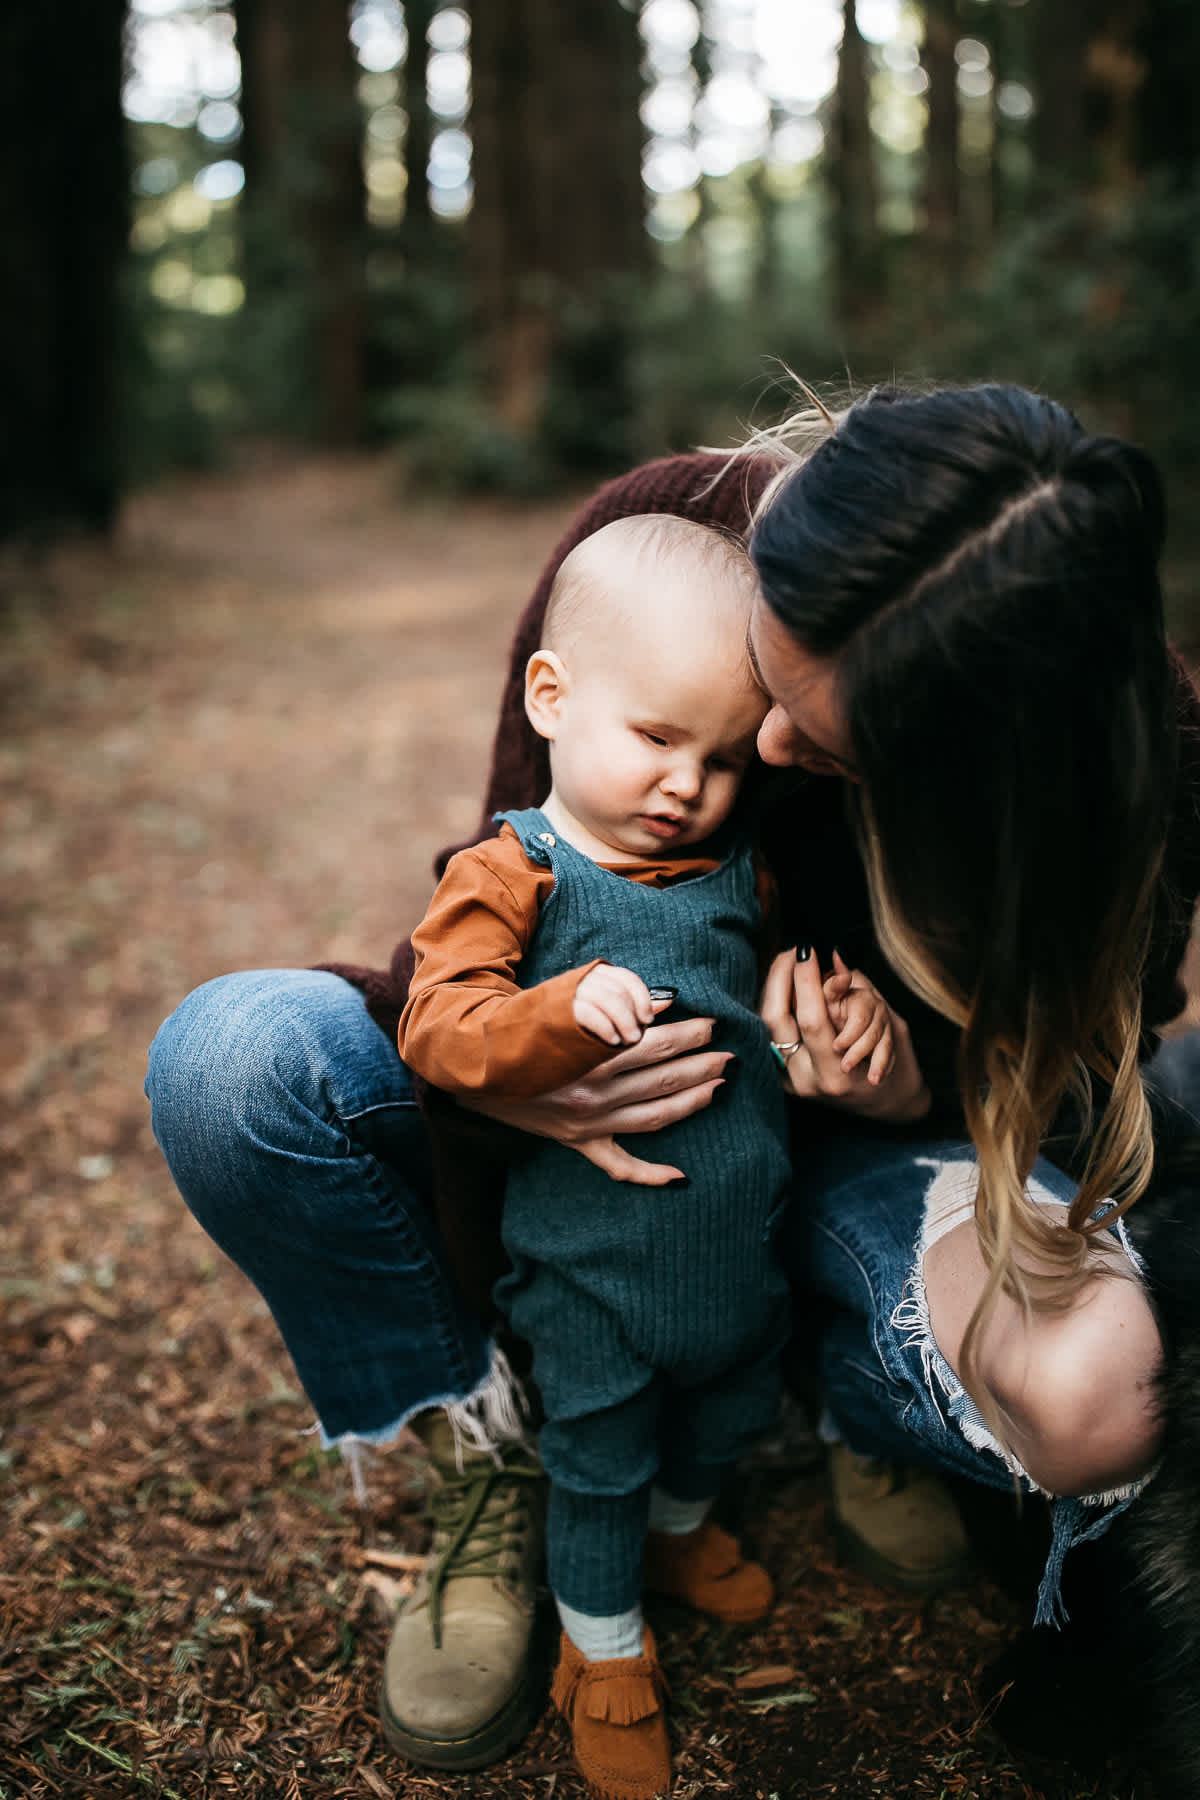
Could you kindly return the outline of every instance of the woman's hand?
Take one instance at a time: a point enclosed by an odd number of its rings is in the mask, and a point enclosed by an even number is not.
[[[638,1043],[601,1063],[589,1076],[531,1101],[510,1102],[476,1098],[470,1102],[474,1109],[513,1127],[569,1145],[616,1180],[651,1186],[687,1179],[681,1169],[637,1159],[615,1141],[615,1136],[653,1132],[686,1118],[708,1105],[722,1084],[730,1052],[709,1049],[714,1023],[710,1017],[648,1027]],[[657,1004],[660,1011],[670,1004],[669,999]]]
[[[799,1046],[786,1057],[786,1075],[792,1091],[801,1097],[817,1099],[868,1118],[901,1122],[921,1118],[930,1108],[930,1096],[916,1060],[907,1024],[883,1002],[866,978],[837,961],[834,974],[823,984],[816,957],[799,958],[794,949],[781,953],[772,963],[763,990],[760,1012],[774,1043]],[[875,1020],[866,1034],[849,1023],[848,1000],[857,990],[865,1012],[873,1012]]]

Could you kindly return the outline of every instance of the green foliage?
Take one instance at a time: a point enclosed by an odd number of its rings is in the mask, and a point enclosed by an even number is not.
[[[211,466],[220,460],[224,445],[243,416],[233,378],[228,321],[190,314],[182,319],[178,309],[157,298],[147,282],[147,258],[134,254],[126,270],[122,324],[124,389],[123,398],[124,463],[133,483],[150,479],[168,469]]]
[[[1078,193],[1000,241],[979,278],[968,286],[946,347],[953,362],[977,375],[997,368],[1072,400],[1094,421],[1105,420],[1148,443],[1160,457],[1180,469],[1200,462],[1200,420],[1189,400],[1200,374],[1200,341],[1194,328],[1200,292],[1200,180],[1182,186],[1162,176],[1130,189],[1119,203],[1101,207]]]
[[[190,183],[214,153],[196,131],[157,125],[131,127],[131,160],[134,170],[135,210],[132,243],[125,270],[122,299],[123,438],[126,473],[136,483],[169,468],[207,466],[219,460],[228,441],[247,421],[236,355],[237,247],[233,206],[199,201]]]
[[[490,492],[527,496],[544,493],[549,485],[547,467],[534,448],[503,429],[473,381],[461,378],[446,386],[414,385],[394,389],[376,403],[375,417],[384,434],[394,443],[404,481],[423,490],[448,494]]]
[[[770,387],[786,366],[831,395],[881,380],[1015,378],[1067,399],[1088,421],[1143,440],[1180,485],[1200,464],[1200,422],[1189,400],[1200,374],[1200,340],[1193,329],[1200,292],[1200,183],[1156,178],[1113,199],[1069,190],[978,244],[965,272],[936,275],[917,233],[886,236],[887,299],[853,324],[830,316],[821,187],[812,181],[774,192],[761,169],[706,184],[700,219],[681,241],[658,246],[658,267],[647,279],[602,283],[582,297],[546,297],[555,347],[537,441],[518,439],[491,411],[483,390],[463,225],[440,221],[375,230],[366,257],[368,431],[375,442],[393,444],[409,481],[440,489],[539,493],[560,476],[599,476],[665,450],[737,439],[749,418],[778,415],[792,398]],[[134,157],[141,185],[125,301],[125,433],[130,474],[140,480],[170,465],[212,463],[242,433],[306,437],[312,426],[309,284],[278,220],[228,203],[186,205],[192,174],[214,153],[191,132],[139,126]],[[259,299],[252,317],[237,302],[243,261],[254,268]]]

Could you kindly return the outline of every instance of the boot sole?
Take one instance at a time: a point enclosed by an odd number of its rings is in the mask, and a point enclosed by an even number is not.
[[[935,1595],[966,1584],[971,1574],[970,1561],[962,1560],[935,1570],[919,1571],[905,1569],[875,1549],[835,1515],[832,1519],[834,1538],[840,1561],[846,1566],[882,1586],[915,1596]]]
[[[751,1611],[718,1611],[697,1601],[667,1590],[647,1587],[645,1591],[647,1596],[656,1602],[678,1607],[694,1616],[698,1615],[719,1624],[742,1625],[757,1623],[767,1618],[775,1607],[777,1597],[773,1594],[769,1602]]]
[[[405,1727],[391,1711],[384,1681],[380,1686],[380,1718],[384,1735],[391,1748],[415,1766],[461,1772],[476,1770],[501,1759],[524,1738],[548,1703],[550,1654],[547,1607],[541,1606],[530,1640],[530,1648],[520,1683],[503,1707],[468,1737],[439,1739],[417,1734]]]

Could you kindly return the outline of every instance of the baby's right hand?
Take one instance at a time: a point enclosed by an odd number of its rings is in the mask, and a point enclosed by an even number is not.
[[[630,970],[602,963],[590,970],[579,983],[574,994],[573,1011],[576,1022],[603,1042],[617,1046],[632,1046],[639,1042],[646,1027],[653,1022],[656,1010],[646,984]]]

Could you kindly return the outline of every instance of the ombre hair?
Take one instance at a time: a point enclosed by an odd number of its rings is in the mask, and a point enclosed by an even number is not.
[[[980,1328],[1000,1290],[1039,1310],[1065,1306],[1095,1272],[1089,1241],[1146,1187],[1152,1159],[1151,1127],[1138,1069],[1142,1035],[1141,986],[1164,852],[1177,761],[1173,672],[1165,638],[1157,567],[1165,526],[1161,480],[1146,454],[1115,437],[1089,435],[1065,408],[1015,386],[990,385],[917,394],[879,389],[836,418],[803,416],[801,449],[767,491],[752,531],[751,550],[768,607],[808,653],[830,658],[861,784],[854,797],[880,944],[907,984],[961,1028],[958,1083],[980,1170],[975,1218],[989,1277],[963,1340],[961,1375],[995,1427],[996,1415],[973,1381]],[[1025,1192],[1032,1165],[1066,1098],[1093,1124],[1080,1185],[1065,1225],[1054,1225]]]

